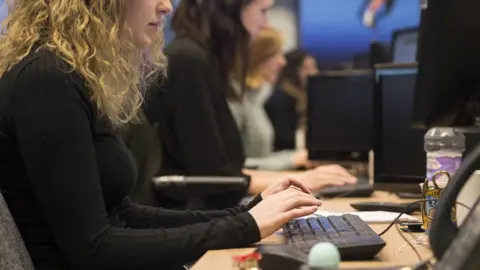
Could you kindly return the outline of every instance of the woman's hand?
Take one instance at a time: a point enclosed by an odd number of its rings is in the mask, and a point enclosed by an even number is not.
[[[305,173],[303,180],[312,190],[318,190],[324,188],[328,186],[342,186],[348,184],[354,184],[357,182],[357,178],[348,172],[346,169],[339,165],[323,165],[325,166],[320,166]]]
[[[262,239],[270,235],[282,227],[287,222],[293,219],[312,214],[316,211],[321,204],[321,201],[299,189],[291,187],[269,196],[263,200],[249,211],[249,212],[257,223],[260,233]]]
[[[285,178],[285,179],[276,183],[271,185],[261,193],[262,199],[265,199],[272,195],[276,194],[291,187],[295,187],[304,192],[307,194],[311,194],[311,188],[302,181],[294,178]]]

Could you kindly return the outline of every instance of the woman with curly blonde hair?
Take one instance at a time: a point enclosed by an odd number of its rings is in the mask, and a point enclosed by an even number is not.
[[[165,72],[165,61],[160,49],[163,35],[162,18],[172,10],[170,0],[12,0],[9,4],[9,14],[4,25],[4,34],[0,39],[0,189],[23,239],[34,266],[38,270],[96,269],[109,270],[119,269],[123,270],[180,269],[182,265],[198,258],[208,250],[249,245],[274,232],[290,219],[314,212],[321,202],[307,194],[310,190],[299,181],[287,179],[266,189],[248,205],[228,210],[196,212],[180,212],[142,206],[132,202],[128,197],[136,177],[137,170],[130,153],[116,132],[123,124],[133,120],[142,102],[142,89]],[[0,245],[0,268],[4,269],[3,262],[15,257],[8,245]],[[19,261],[14,269],[26,269]],[[301,189],[287,188],[293,184]]]

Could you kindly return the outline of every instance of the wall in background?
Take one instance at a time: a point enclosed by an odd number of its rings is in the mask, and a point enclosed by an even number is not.
[[[324,67],[352,61],[354,55],[368,53],[369,49],[369,45],[372,40],[389,43],[393,31],[400,28],[413,27],[418,26],[420,17],[420,8],[418,0],[399,0],[395,1],[392,11],[379,22],[376,28],[373,29],[365,27],[362,22],[362,15],[368,1],[364,0],[299,0],[299,30],[300,42],[302,47],[315,55],[319,63]]]
[[[0,0],[0,21],[3,21],[6,16],[7,16],[8,12],[8,8],[4,0]]]
[[[173,15],[174,12],[180,1],[181,0],[172,0],[173,12],[170,14],[168,16],[165,21],[165,28],[164,32],[165,36],[165,44],[167,44],[173,39],[175,35],[172,29],[171,28],[171,22]]]
[[[284,50],[290,50],[298,47],[298,16],[297,18],[298,11],[297,9],[299,0],[276,0],[275,5],[269,13],[269,17],[270,23],[273,27],[277,28],[282,31],[285,39],[285,45]]]

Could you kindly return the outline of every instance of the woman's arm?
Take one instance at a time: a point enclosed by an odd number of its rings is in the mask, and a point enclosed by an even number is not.
[[[57,67],[59,60],[53,56],[42,56],[24,68],[16,83],[12,111],[12,120],[14,124],[18,143],[33,190],[59,250],[72,269],[133,270],[155,270],[180,265],[198,258],[208,250],[230,248],[244,246],[257,242],[260,238],[259,230],[255,221],[248,212],[187,226],[169,229],[137,229],[113,227],[109,221],[102,192],[93,142],[90,120],[94,117],[91,102],[83,93],[84,89],[72,83],[72,76],[63,72],[68,67]]]
[[[140,205],[133,202],[128,198],[124,200],[119,210],[122,218],[126,221],[129,227],[142,229],[149,228],[170,228],[183,226],[203,222],[207,222],[217,218],[221,218],[235,216],[245,212],[249,210],[263,200],[260,194],[248,203],[248,204],[234,208],[222,210],[190,211],[179,211],[147,206]]]
[[[267,156],[261,157],[250,157],[246,159],[245,166],[248,167],[255,167],[261,170],[271,170],[275,171],[284,170],[292,170],[296,169],[295,162],[296,151],[290,151],[286,150],[282,151],[273,152]]]

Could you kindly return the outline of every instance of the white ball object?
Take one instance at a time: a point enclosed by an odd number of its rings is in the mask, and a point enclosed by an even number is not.
[[[308,263],[309,267],[314,268],[319,268],[338,269],[341,259],[340,254],[337,247],[330,243],[326,242],[322,242],[313,246],[310,251],[308,257]]]

